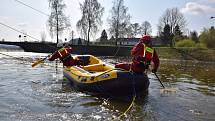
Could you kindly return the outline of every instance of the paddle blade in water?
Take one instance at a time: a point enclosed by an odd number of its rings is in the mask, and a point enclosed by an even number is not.
[[[164,93],[176,93],[177,92],[177,88],[164,88],[159,90],[161,91],[159,92]]]

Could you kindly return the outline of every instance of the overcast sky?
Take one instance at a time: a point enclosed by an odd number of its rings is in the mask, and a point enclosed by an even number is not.
[[[191,30],[191,31],[195,30],[200,33],[204,27],[208,28],[215,25],[215,19],[210,19],[211,16],[215,16],[215,0],[125,0],[125,6],[129,7],[128,13],[132,16],[131,21],[132,23],[136,22],[141,24],[144,21],[148,21],[151,23],[153,31],[153,35],[156,35],[157,31],[157,27],[158,21],[168,7],[169,8],[178,7],[185,17],[187,21],[187,29]],[[21,4],[15,0],[1,0],[0,9],[0,23],[10,26],[20,31],[24,31],[31,36],[38,39],[41,39],[41,33],[42,31],[46,32],[47,40],[51,41],[51,38],[49,36],[47,26],[47,21],[48,17],[47,16]],[[65,14],[70,17],[72,28],[75,32],[75,38],[79,36],[76,30],[76,25],[77,21],[81,18],[81,12],[78,4],[83,2],[83,0],[64,0],[67,6],[65,10]],[[48,14],[50,13],[49,5],[48,4],[48,0],[17,0],[29,5],[38,10]],[[105,12],[102,18],[103,20],[103,24],[100,31],[98,32],[98,36],[100,35],[102,30],[108,28],[107,21],[107,17],[111,15],[109,13],[113,4],[112,3],[113,0],[98,0],[105,9]],[[0,24],[0,39],[4,38],[6,40],[18,40],[18,35],[21,34],[11,29]],[[68,38],[68,34],[66,34],[61,38]],[[31,40],[33,39],[27,38]]]

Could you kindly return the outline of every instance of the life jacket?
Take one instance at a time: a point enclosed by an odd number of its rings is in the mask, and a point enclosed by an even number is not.
[[[139,62],[145,66],[145,68],[149,68],[148,67],[151,63],[152,58],[153,60],[154,49],[151,47],[149,47],[144,44],[142,45],[144,45],[144,49],[142,57],[144,59],[139,60],[141,61]]]
[[[66,48],[62,47],[64,48],[59,49],[58,52],[60,56],[60,60],[63,62],[64,62],[71,58],[71,56],[69,52],[68,52]]]

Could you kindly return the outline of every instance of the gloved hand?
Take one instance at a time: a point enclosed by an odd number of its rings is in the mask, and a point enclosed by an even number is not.
[[[53,61],[52,56],[52,54],[51,54],[47,56],[47,58],[49,61]]]
[[[156,73],[157,71],[157,69],[152,69],[152,73]]]
[[[139,66],[142,68],[146,68],[146,66],[144,62],[142,61],[141,60]]]

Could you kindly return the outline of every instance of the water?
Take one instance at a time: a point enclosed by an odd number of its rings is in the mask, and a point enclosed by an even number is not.
[[[4,54],[8,54],[14,57],[23,57],[24,61],[19,61],[13,58],[0,55],[0,121],[50,121],[57,120],[55,121],[86,120],[95,121],[112,120],[116,119],[120,115],[127,109],[131,102],[126,102],[122,101],[103,99],[84,94],[73,90],[70,87],[70,83],[63,79],[62,68],[55,68],[56,63],[50,63],[46,66],[44,65],[40,65],[35,68],[31,68],[32,61],[36,58],[47,56],[44,54],[21,52],[4,52]],[[145,96],[139,97],[135,100],[133,107],[120,120],[155,121],[215,121],[215,63],[209,63],[186,61],[172,61],[162,60],[158,75],[166,87],[177,89],[177,91],[169,92],[163,92],[159,82],[154,75],[149,73],[150,83],[149,92]],[[117,58],[111,57],[99,57],[102,59],[111,63],[128,61],[131,59],[127,57],[121,57]]]
[[[0,52],[5,51],[19,51],[24,52],[24,51],[21,47],[14,45],[12,45],[0,44]]]

